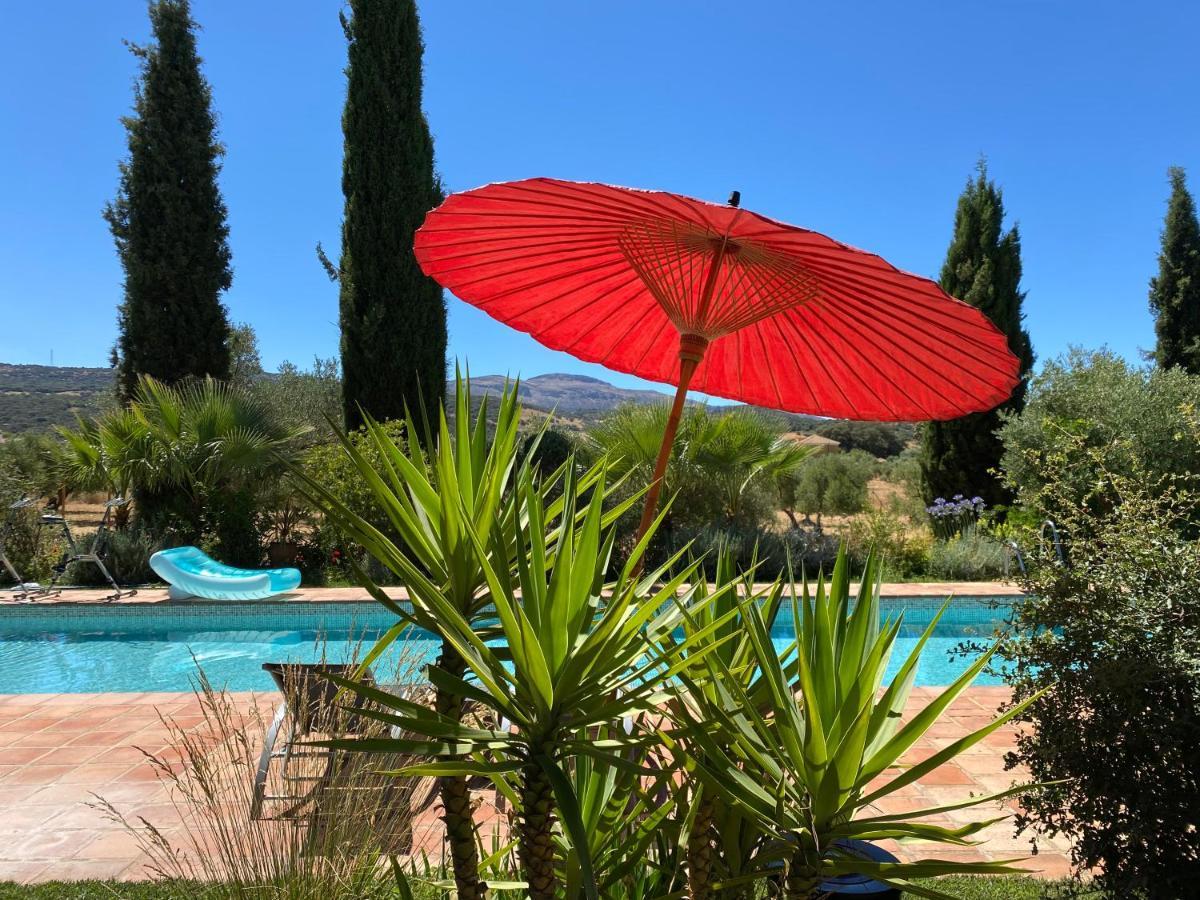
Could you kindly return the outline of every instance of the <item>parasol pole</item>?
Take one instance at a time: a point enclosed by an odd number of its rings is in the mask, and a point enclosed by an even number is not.
[[[634,544],[641,541],[657,514],[662,487],[671,451],[678,428],[690,382],[708,347],[709,339],[703,335],[683,332],[680,337],[679,361],[680,369],[676,391],[656,461]],[[725,255],[730,251],[728,232],[713,243],[713,258],[705,277],[696,312],[696,321],[703,321],[711,302]],[[735,208],[740,207],[740,191],[732,191],[728,203]],[[640,573],[642,566],[640,560],[634,573]]]
[[[680,343],[680,373],[676,392],[666,425],[636,536],[635,543],[643,538],[657,514],[661,490],[671,451],[681,417],[689,385],[696,369],[702,359],[708,343],[706,339],[697,335],[682,335]]]

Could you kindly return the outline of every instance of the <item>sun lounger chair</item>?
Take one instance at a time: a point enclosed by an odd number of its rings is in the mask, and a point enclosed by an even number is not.
[[[246,600],[261,599],[296,589],[300,584],[301,572],[294,568],[266,569],[243,569],[230,566],[215,561],[197,547],[187,546],[159,551],[150,557],[150,567],[170,585],[169,595],[171,599],[183,599],[194,596],[212,600]]]
[[[360,798],[364,791],[384,792],[364,808],[385,811],[385,826],[398,828],[396,852],[409,853],[412,839],[410,816],[430,806],[437,796],[434,780],[381,776],[339,778],[353,758],[363,758],[363,754],[321,746],[314,742],[336,738],[360,738],[395,733],[374,720],[354,713],[365,704],[360,696],[349,691],[339,696],[339,688],[324,675],[350,676],[358,666],[343,664],[265,663],[262,668],[270,674],[283,696],[265,738],[253,784],[250,814],[252,820],[292,820],[312,828],[320,825],[323,798],[334,811],[339,804],[331,792],[347,790],[360,792],[359,810],[365,807]],[[397,769],[415,760],[406,754],[370,754],[360,771]],[[368,672],[363,681],[375,687],[374,677]],[[380,685],[383,690],[403,690],[402,686]],[[406,806],[410,815],[399,815],[400,805]]]

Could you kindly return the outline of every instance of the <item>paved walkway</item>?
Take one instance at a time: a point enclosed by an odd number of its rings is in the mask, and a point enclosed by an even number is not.
[[[199,702],[189,693],[131,694],[0,695],[0,880],[27,882],[100,878],[146,879],[145,861],[133,836],[88,805],[98,794],[129,818],[143,817],[170,834],[178,827],[179,817],[167,791],[138,748],[158,754],[168,747],[168,733],[158,716],[172,717],[181,727],[198,728],[202,720]],[[959,758],[880,804],[885,812],[945,804],[973,793],[990,793],[1010,786],[1014,775],[1003,771],[1003,755],[1012,745],[1013,729],[1004,727]],[[987,722],[1007,694],[1004,688],[981,687],[968,690],[905,759],[915,762]],[[1028,839],[1013,838],[1011,824],[1003,821],[982,833],[986,843],[977,848],[936,848],[937,857],[980,861],[1029,855]],[[1062,839],[1041,842],[1040,854],[1023,865],[1047,877],[1060,877],[1069,871]],[[416,823],[416,841],[436,854],[441,831],[433,809]],[[932,822],[966,822],[977,816],[966,810]],[[917,688],[912,703],[923,704],[937,689]],[[925,849],[911,844],[900,853],[911,858]],[[250,707],[255,695],[238,694],[237,703]],[[275,698],[259,695],[269,709]],[[986,815],[1003,814],[994,807]]]
[[[923,597],[974,596],[991,597],[1020,595],[1023,591],[1011,582],[913,582],[909,583],[886,583],[881,586],[881,595],[885,597]],[[274,597],[271,601],[302,602],[371,602],[371,599],[361,587],[340,587],[336,588],[304,588]],[[111,590],[96,588],[66,588],[54,598],[33,601],[35,605],[42,606],[63,603],[105,604]],[[127,604],[187,603],[191,601],[168,601],[167,588],[160,586],[140,587],[136,595],[115,602]],[[10,589],[0,587],[0,604],[15,603]],[[396,599],[407,599],[404,588],[389,588],[388,593]],[[852,593],[857,593],[857,586],[853,586]]]

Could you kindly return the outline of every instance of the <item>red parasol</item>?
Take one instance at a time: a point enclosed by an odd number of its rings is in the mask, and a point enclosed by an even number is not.
[[[866,420],[942,420],[992,408],[1007,399],[1018,380],[1018,363],[1002,333],[977,309],[947,295],[931,280],[900,271],[881,258],[816,233],[737,208],[737,194],[725,207],[669,193],[540,178],[492,185],[452,195],[430,213],[415,236],[414,249],[422,269],[458,297],[550,347],[619,371],[678,386],[642,524],[651,521],[678,420],[689,386],[707,394],[793,412]]]

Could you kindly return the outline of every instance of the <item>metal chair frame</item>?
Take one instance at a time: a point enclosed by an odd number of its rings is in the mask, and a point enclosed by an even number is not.
[[[26,582],[6,553],[6,545],[20,515],[26,510],[37,506],[36,501],[24,496],[9,506],[4,523],[0,530],[0,563],[14,581],[14,598],[20,602],[27,602],[37,592],[43,590],[42,586],[35,582]]]
[[[49,584],[18,596],[18,600],[30,602],[59,596],[64,589],[56,584],[72,563],[79,562],[90,563],[96,566],[114,591],[104,598],[104,602],[112,602],[137,595],[137,589],[123,589],[117,582],[105,564],[103,557],[112,529],[112,518],[115,510],[126,505],[129,501],[121,497],[115,497],[105,503],[104,512],[89,550],[81,553],[65,516],[55,511],[53,507],[47,507],[38,519],[39,533],[43,528],[57,529],[64,540],[64,550],[59,562],[53,567],[54,574]],[[25,508],[34,504],[29,501]]]

